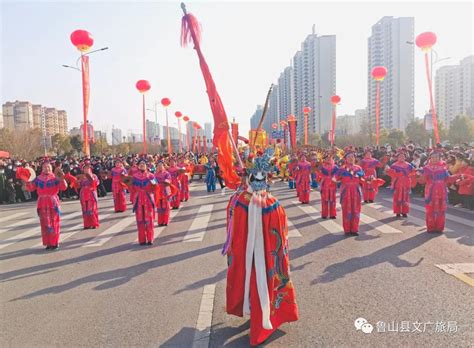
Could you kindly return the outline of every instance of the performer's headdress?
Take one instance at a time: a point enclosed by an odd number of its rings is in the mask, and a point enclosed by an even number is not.
[[[254,191],[259,191],[267,189],[267,183],[266,179],[272,168],[271,161],[274,152],[273,148],[267,148],[263,154],[255,158],[251,166],[247,168],[247,172],[249,179],[250,185]]]

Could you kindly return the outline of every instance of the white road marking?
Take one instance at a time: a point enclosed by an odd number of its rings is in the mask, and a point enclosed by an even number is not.
[[[202,295],[198,317],[196,324],[196,329],[193,341],[192,348],[209,348],[211,330],[213,311],[215,292],[216,285],[214,284],[209,285],[205,285]]]
[[[331,219],[327,220],[323,220],[318,223],[318,225],[320,225],[324,228],[329,232],[333,234],[339,234],[343,233],[343,228],[342,226]],[[291,202],[296,205],[300,208],[300,209],[314,220],[317,220],[319,217],[319,210],[312,206],[308,205],[303,205],[298,202]]]
[[[294,225],[289,218],[287,218],[288,232],[288,236],[289,238],[296,237],[302,237],[301,233],[299,231]]]
[[[0,222],[2,222],[16,218],[21,216],[27,214],[27,212],[20,212],[22,213],[17,213],[5,216],[1,218],[0,217]],[[6,211],[5,214],[7,214]]]
[[[135,217],[128,217],[121,220],[117,223],[113,225],[97,236],[93,239],[87,242],[82,246],[87,247],[96,247],[104,245],[106,243],[117,234],[121,232],[127,228],[131,224],[135,221]]]
[[[38,218],[28,218],[30,219],[22,220],[18,221],[10,225],[5,228],[0,229],[0,233],[4,233],[16,228],[28,225],[34,223],[38,221]]]
[[[200,242],[203,240],[205,233],[207,227],[210,219],[213,207],[213,204],[206,205],[202,205],[199,209],[194,220],[193,221],[190,228],[187,233],[183,238],[183,242]]]
[[[460,217],[447,213],[446,214],[446,219],[471,227],[473,223],[471,222],[473,221]],[[425,213],[425,208],[423,207],[421,207],[415,204],[410,204],[410,209],[412,209]],[[392,202],[392,200],[387,198],[384,198],[385,201]]]
[[[456,264],[435,264],[436,267],[442,270],[446,273],[452,275],[465,283],[474,287],[474,279],[466,274],[474,274],[474,263],[460,263]]]

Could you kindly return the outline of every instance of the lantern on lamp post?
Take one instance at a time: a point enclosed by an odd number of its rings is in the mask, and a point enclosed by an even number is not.
[[[183,121],[185,122],[186,134],[186,146],[188,151],[191,151],[190,145],[189,132],[188,127],[188,123],[190,120],[191,119],[187,116],[183,116]]]
[[[387,69],[383,66],[377,66],[372,69],[371,74],[374,79],[376,83],[376,111],[375,109],[376,115],[375,114],[376,123],[376,145],[379,146],[380,123],[380,82],[383,81],[387,73]]]
[[[178,120],[178,143],[179,153],[182,153],[182,149],[181,132],[181,127],[180,120],[181,122],[182,113],[178,111],[174,113]]]
[[[332,120],[332,124],[330,138],[331,146],[334,146],[335,138],[336,118],[336,108],[337,104],[341,101],[341,98],[337,95],[333,95],[331,98],[331,102],[333,106]]]
[[[143,134],[143,154],[147,154],[146,132],[146,124],[145,109],[146,111],[145,104],[145,93],[149,91],[151,87],[150,83],[146,80],[141,80],[137,81],[136,86],[137,90],[142,94],[142,112]]]
[[[168,107],[171,103],[170,99],[168,98],[163,98],[161,101],[162,106],[165,108],[166,119],[167,137],[167,141],[168,153],[171,154],[172,152],[172,148],[170,132],[169,126],[168,111]]]

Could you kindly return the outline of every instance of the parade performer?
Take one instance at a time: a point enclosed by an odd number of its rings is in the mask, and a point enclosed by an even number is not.
[[[78,181],[80,189],[79,193],[80,195],[80,201],[82,210],[84,229],[96,229],[99,225],[98,209],[97,192],[97,188],[99,184],[99,180],[97,176],[92,173],[92,169],[90,163],[85,163],[82,170],[83,172]]]
[[[444,231],[445,223],[445,218],[447,206],[447,183],[455,182],[455,177],[450,178],[444,162],[441,161],[441,156],[439,152],[435,151],[431,153],[429,163],[420,170],[421,177],[419,178],[419,182],[425,184],[425,215],[427,232],[434,232],[441,233]]]
[[[295,168],[294,173],[296,184],[297,195],[299,200],[302,204],[309,204],[310,194],[311,172],[312,166],[311,168],[311,163],[306,160],[306,155],[303,154],[300,159]]]
[[[374,203],[375,198],[378,192],[379,187],[383,185],[385,182],[384,180],[377,178],[376,168],[381,166],[381,162],[372,157],[372,153],[370,149],[365,152],[364,158],[361,160],[360,165],[364,172],[364,176],[361,181],[362,181],[362,186],[363,198],[365,203]]]
[[[170,201],[169,203],[171,193],[170,191],[171,177],[170,173],[166,170],[162,161],[157,162],[157,168],[155,173],[155,177],[157,184],[159,188],[159,194],[157,194],[157,199],[156,201],[158,217],[158,226],[167,226],[169,222],[170,208]]]
[[[211,158],[211,159],[206,165],[205,163],[206,173],[206,180],[205,178],[207,188],[207,192],[215,192],[216,186],[216,167],[215,162],[213,158]]]
[[[321,189],[321,217],[324,219],[328,218],[328,216],[332,219],[336,219],[336,192],[337,186],[335,176],[339,168],[335,163],[332,154],[328,153],[325,158],[322,165],[319,170],[316,171],[317,175],[317,178],[320,183]]]
[[[111,170],[112,182],[112,190],[113,194],[114,208],[115,212],[124,212],[126,209],[126,198],[125,191],[126,185],[123,184],[122,179],[123,177],[127,176],[127,172],[125,169],[121,160],[117,159],[115,162],[115,167]]]
[[[406,155],[403,151],[399,151],[397,158],[397,161],[391,166],[386,168],[385,172],[391,177],[391,188],[393,196],[393,212],[398,217],[407,217],[410,207],[410,194],[413,184],[414,176],[416,173],[414,166],[406,161]]]
[[[289,159],[288,155],[286,155],[282,157],[278,160],[278,162],[280,173],[280,177],[282,181],[287,181],[288,179],[288,165]]]
[[[180,193],[179,193],[181,202],[184,202],[188,201],[190,197],[189,184],[189,179],[188,174],[189,166],[187,162],[188,161],[183,158],[181,158],[181,159],[178,166],[180,170],[179,180],[180,182]]]
[[[298,163],[297,158],[294,156],[292,156],[289,164],[288,165],[289,180],[288,178],[289,188],[291,189],[295,189],[296,187],[295,174],[295,170]]]
[[[37,212],[40,220],[42,239],[43,245],[48,249],[56,250],[59,246],[60,230],[60,207],[58,195],[60,189],[63,191],[67,189],[67,184],[60,168],[59,167],[53,175],[52,171],[52,167],[49,161],[45,161],[42,166],[42,173],[32,181],[26,183],[27,190],[31,192],[36,190],[38,196],[37,205]]]
[[[138,240],[140,245],[152,245],[154,238],[154,223],[155,215],[154,192],[154,187],[156,183],[154,175],[147,170],[147,163],[145,159],[140,159],[138,163],[138,172],[133,175],[132,180],[132,188],[131,190],[134,194],[133,212],[135,212],[138,231]]]
[[[177,187],[179,191],[181,191],[181,187],[180,176],[182,172],[178,166],[176,165],[176,161],[174,158],[170,158],[170,165],[168,169],[168,173],[170,174],[171,178],[171,184]],[[179,194],[171,197],[171,199],[170,204],[172,209],[178,209],[180,205],[181,201],[181,195]]]
[[[270,153],[256,158],[253,167],[247,169],[249,176],[249,184],[248,188],[234,194],[228,206],[228,237],[223,252],[227,254],[228,262],[226,297],[226,313],[241,317],[245,315],[250,315],[250,345],[257,345],[263,343],[278,327],[284,323],[298,320],[298,308],[296,302],[295,290],[290,277],[288,249],[288,230],[287,217],[284,209],[276,198],[267,192],[267,175],[270,170]]]
[[[362,196],[360,186],[360,181],[364,174],[364,173],[361,167],[355,164],[355,155],[351,152],[347,152],[345,155],[345,164],[341,167],[339,169],[336,174],[336,179],[341,181],[340,202],[342,208],[343,220],[343,228],[346,235],[350,234],[354,235],[358,235]]]

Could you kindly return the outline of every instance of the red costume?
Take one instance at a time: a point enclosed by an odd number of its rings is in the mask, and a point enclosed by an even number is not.
[[[138,230],[138,240],[140,244],[148,243],[149,244],[153,243],[154,237],[154,229],[155,209],[154,198],[153,196],[155,180],[154,175],[147,171],[143,172],[140,171],[133,176],[132,181],[132,192],[134,193],[135,201],[133,205],[133,211],[136,215],[137,226]]]
[[[250,345],[257,345],[263,342],[283,323],[298,320],[298,310],[295,297],[295,291],[289,275],[289,264],[287,235],[288,231],[286,214],[283,208],[275,198],[265,192],[260,194],[259,203],[255,203],[251,193],[245,191],[237,195],[228,207],[228,216],[233,216],[230,220],[231,239],[227,249],[228,263],[226,298],[226,312],[241,317],[245,314],[250,314]]]
[[[309,203],[310,196],[311,172],[311,163],[305,160],[298,162],[298,163],[295,169],[295,176],[297,195],[301,203]]]
[[[179,177],[180,185],[180,193],[179,191],[180,200],[185,202],[185,201],[189,200],[190,196],[189,187],[189,183],[188,172],[189,166],[185,163],[183,162],[179,164],[179,166],[183,171],[184,169],[184,173],[180,173]]]
[[[170,206],[169,199],[169,195],[170,190],[169,185],[171,182],[171,175],[165,170],[155,173],[155,178],[159,187],[160,193],[161,191],[160,197],[157,198],[157,203],[158,223],[160,226],[169,224]]]
[[[122,167],[114,167],[111,172],[112,180],[112,188],[115,212],[124,212],[126,209],[126,202],[125,187],[122,181],[122,177],[127,175],[127,171]]]
[[[360,185],[360,179],[363,177],[364,173],[361,167],[357,165],[345,164],[344,166],[340,167],[336,174],[336,178],[341,181],[340,198],[340,203],[342,208],[343,220],[343,229],[346,234],[353,233],[358,233],[361,208],[361,201],[362,197]]]
[[[421,181],[425,183],[425,194],[426,224],[428,232],[443,232],[445,225],[445,217],[447,206],[447,183],[449,176],[449,174],[444,164],[441,162],[437,164],[427,164],[421,171],[422,176]]]
[[[136,174],[139,173],[139,170],[136,164],[133,164],[131,168],[128,171],[128,175],[132,177]],[[131,190],[130,193],[130,201],[132,204],[133,205],[135,201],[135,194],[133,190]]]
[[[383,179],[377,179],[376,168],[381,166],[381,162],[376,159],[372,158],[364,158],[360,163],[361,168],[364,172],[364,176],[361,181],[362,183],[363,200],[366,202],[373,202],[378,192],[378,187],[384,184]]]
[[[171,179],[171,184],[177,187],[180,193],[181,190],[180,175],[180,170],[176,165],[169,168],[168,169]],[[170,204],[173,209],[175,209],[179,208],[181,202],[180,195],[181,194],[178,194],[171,197],[171,199]]]
[[[37,191],[38,198],[37,203],[37,212],[40,219],[42,238],[43,245],[50,247],[57,247],[59,242],[60,232],[60,207],[58,195],[59,190],[63,191],[67,189],[67,182],[63,179],[58,179],[53,173],[47,174],[42,173],[31,182],[27,182],[26,185],[28,191]]]
[[[415,169],[413,165],[405,161],[396,161],[386,172],[391,178],[391,187],[393,194],[393,212],[398,215],[403,214],[409,214],[410,194],[412,184],[412,178],[416,173]]]
[[[98,209],[97,194],[97,187],[99,184],[99,179],[95,174],[91,174],[91,179],[87,178],[85,174],[80,181],[80,201],[82,209],[83,220],[85,229],[94,228],[99,227]]]
[[[321,217],[325,218],[329,217],[334,218],[336,217],[336,194],[337,184],[333,179],[337,172],[339,167],[335,165],[333,160],[332,159],[328,160],[325,160],[322,166],[318,172],[317,170],[318,181],[320,181],[321,189]]]

